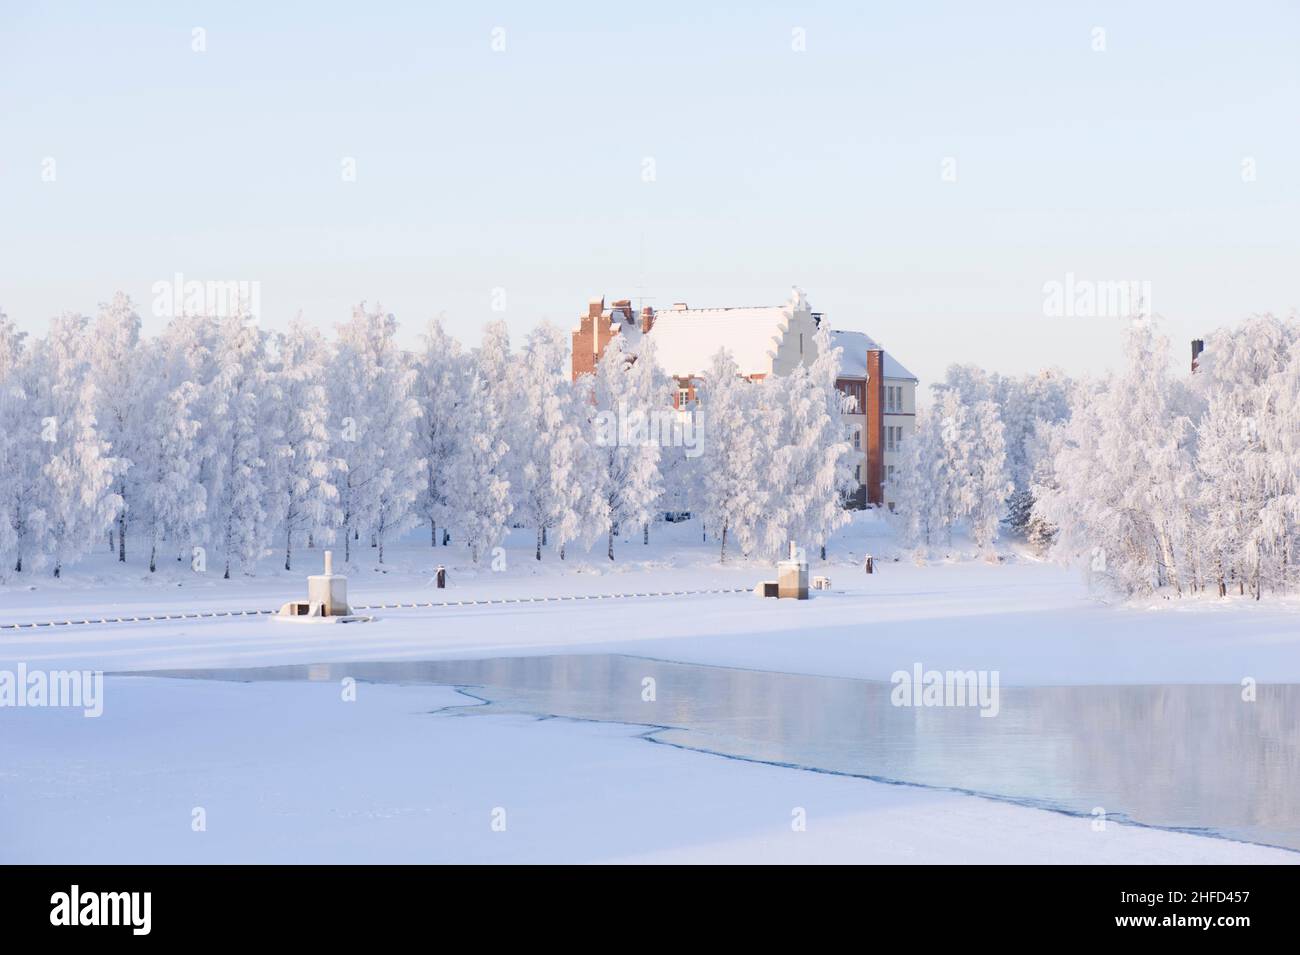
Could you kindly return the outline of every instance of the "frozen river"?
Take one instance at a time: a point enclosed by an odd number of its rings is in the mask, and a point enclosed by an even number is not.
[[[623,655],[591,654],[455,661],[350,663],[155,672],[148,675],[243,681],[339,681],[349,676],[361,682],[454,685],[488,703],[465,710],[467,716],[499,712],[643,725],[654,742],[737,758],[812,770],[973,793],[1070,813],[1201,833],[1300,850],[1300,685],[1261,685],[1253,702],[1244,701],[1241,687],[1229,685],[1001,687],[996,717],[982,717],[978,707],[903,707],[892,705],[890,683],[674,663]]]

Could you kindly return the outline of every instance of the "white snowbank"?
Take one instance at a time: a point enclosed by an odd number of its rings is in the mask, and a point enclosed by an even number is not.
[[[465,699],[441,688],[361,686],[358,703],[342,704],[336,684],[232,684],[110,678],[111,704],[99,720],[69,710],[0,709],[0,862],[275,861],[985,861],[1138,862],[1296,861],[1291,853],[1120,825],[1095,834],[1090,821],[968,797],[733,761],[636,740],[641,728],[511,717],[427,715],[429,710]],[[1036,562],[896,563],[886,526],[862,514],[815,571],[829,574],[836,589],[805,602],[764,600],[745,594],[473,606],[379,612],[374,623],[334,627],[281,627],[262,617],[0,631],[0,667],[98,668],[112,671],[369,660],[464,658],[582,652],[619,652],[687,662],[886,680],[897,669],[999,670],[1003,686],[1089,683],[1300,682],[1300,607],[1294,602],[1229,599],[1109,606],[1088,592],[1076,574]],[[772,574],[762,563],[720,566],[694,524],[657,527],[651,547],[620,540],[614,565],[592,555],[533,561],[526,532],[515,535],[505,573],[469,567],[458,548],[394,547],[386,567],[357,561],[347,570],[353,604],[746,587]],[[65,579],[0,590],[0,622],[110,616],[128,612],[273,607],[301,592],[315,554],[297,570],[229,581],[170,568],[154,577],[104,556]],[[450,589],[437,591],[430,580],[438,562],[450,567]],[[208,832],[190,832],[191,810],[207,809]],[[807,832],[790,831],[791,811],[807,809]],[[507,809],[507,832],[491,831],[490,812]],[[859,564],[867,551],[881,558],[872,577]]]
[[[378,611],[376,622],[340,627],[281,627],[263,617],[0,631],[0,665],[44,663],[115,670],[393,659],[465,658],[581,651],[612,651],[680,661],[883,680],[918,661],[938,669],[999,670],[1003,685],[1218,682],[1234,684],[1249,676],[1263,683],[1300,682],[1300,615],[1294,605],[1248,601],[1189,603],[1187,612],[1108,606],[1091,597],[1074,574],[1049,565],[961,563],[920,566],[885,561],[872,577],[842,565],[829,570],[836,590],[803,602],[766,600],[745,594],[538,603]],[[620,593],[754,584],[763,569],[663,566],[631,574],[455,577],[448,591],[352,578],[351,601],[455,599],[542,594]],[[30,605],[9,619],[76,616],[63,607]],[[189,609],[209,602],[156,596],[150,609]]]
[[[766,766],[675,749],[636,738],[641,727],[435,711],[471,701],[446,687],[358,685],[356,702],[342,702],[339,684],[250,684],[110,677],[111,704],[97,721],[63,709],[6,710],[0,752],[0,863],[459,862],[876,862],[1295,863],[1300,855],[1243,844],[1113,824],[1096,833],[1091,820],[945,793]],[[196,808],[205,812],[206,832],[192,830]],[[791,829],[797,810],[806,814],[806,832]],[[505,832],[491,827],[497,809],[504,809]]]

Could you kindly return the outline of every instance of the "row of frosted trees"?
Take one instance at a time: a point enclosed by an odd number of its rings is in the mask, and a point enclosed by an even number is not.
[[[619,538],[648,542],[651,524],[666,510],[697,513],[722,554],[773,554],[789,539],[820,546],[846,518],[840,504],[852,471],[835,379],[839,360],[823,330],[817,363],[781,380],[745,382],[725,351],[715,357],[698,405],[683,415],[672,407],[674,384],[656,369],[648,340],[634,361],[617,337],[592,375],[570,382],[568,336],[543,323],[514,351],[504,323],[489,324],[478,347],[467,351],[434,320],[413,352],[398,347],[396,319],[379,308],[357,307],[331,338],[299,319],[273,334],[243,315],[178,317],[149,339],[131,301],[120,293],[92,318],[73,314],[56,317],[43,337],[30,341],[0,312],[0,576],[50,569],[55,576],[97,547],[155,570],[167,559],[231,573],[252,573],[260,559],[274,553],[288,570],[299,548],[331,542],[351,562],[365,546],[383,563],[387,545],[422,524],[432,546],[463,545],[474,562],[493,556],[511,526],[536,530],[535,557],[601,541],[610,560]]]
[[[1297,550],[1300,546],[1300,320],[1256,316],[1210,335],[1195,374],[1172,372],[1167,343],[1150,320],[1135,321],[1129,333],[1125,368],[1106,379],[1077,388],[1070,421],[1051,430],[1049,451],[1040,476],[1035,514],[1056,529],[1055,554],[1083,561],[1091,573],[1125,594],[1205,592],[1254,596],[1300,590]]]
[[[1056,371],[1010,379],[968,366],[953,366],[904,447],[897,496],[902,542],[922,553],[951,547],[954,527],[962,526],[977,546],[988,554],[999,534],[1009,529],[1060,562],[1081,565],[1092,579],[1123,595],[1211,593],[1260,596],[1297,592],[1300,581],[1300,321],[1263,314],[1211,334],[1194,375],[1172,358],[1154,319],[1136,319],[1129,324],[1123,368],[1104,378],[1072,382]]]
[[[901,544],[920,558],[936,552],[951,552],[956,528],[963,528],[976,548],[987,558],[995,555],[994,545],[1006,529],[1035,543],[1045,543],[1043,525],[1032,518],[1034,478],[1046,451],[1046,430],[1069,417],[1071,381],[1057,369],[1031,375],[1006,376],[969,365],[951,365],[943,381],[933,385],[933,402],[919,413],[914,433],[903,440],[895,495]]]

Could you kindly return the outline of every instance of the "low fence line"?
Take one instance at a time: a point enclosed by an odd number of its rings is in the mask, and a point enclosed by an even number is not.
[[[355,605],[350,608],[358,611],[381,610],[417,609],[594,600],[746,593],[750,593],[752,588],[716,588],[712,589],[674,591],[635,592],[607,594],[496,598],[381,604]],[[277,610],[260,609],[256,610],[221,610],[165,614],[141,614],[133,616],[108,617],[15,623],[0,623],[0,630],[13,630],[88,625],[153,622],[228,617],[276,615]]]

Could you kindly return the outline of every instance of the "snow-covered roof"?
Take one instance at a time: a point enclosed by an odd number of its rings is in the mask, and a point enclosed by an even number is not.
[[[766,374],[771,372],[772,360],[793,313],[793,305],[720,308],[675,308],[657,311],[650,336],[655,345],[656,362],[666,374],[687,377],[705,373],[719,349],[727,348],[743,375]]]
[[[620,329],[619,334],[625,339],[628,352],[635,352],[642,338],[641,326],[639,320],[635,317],[629,320],[622,312],[607,310],[602,316],[610,322],[611,326],[616,326]]]
[[[884,350],[871,337],[862,332],[845,330],[831,330],[833,345],[842,349],[840,374],[845,377],[867,378],[867,351],[872,350]],[[889,353],[885,351],[883,357],[883,370],[885,379],[919,380]]]

